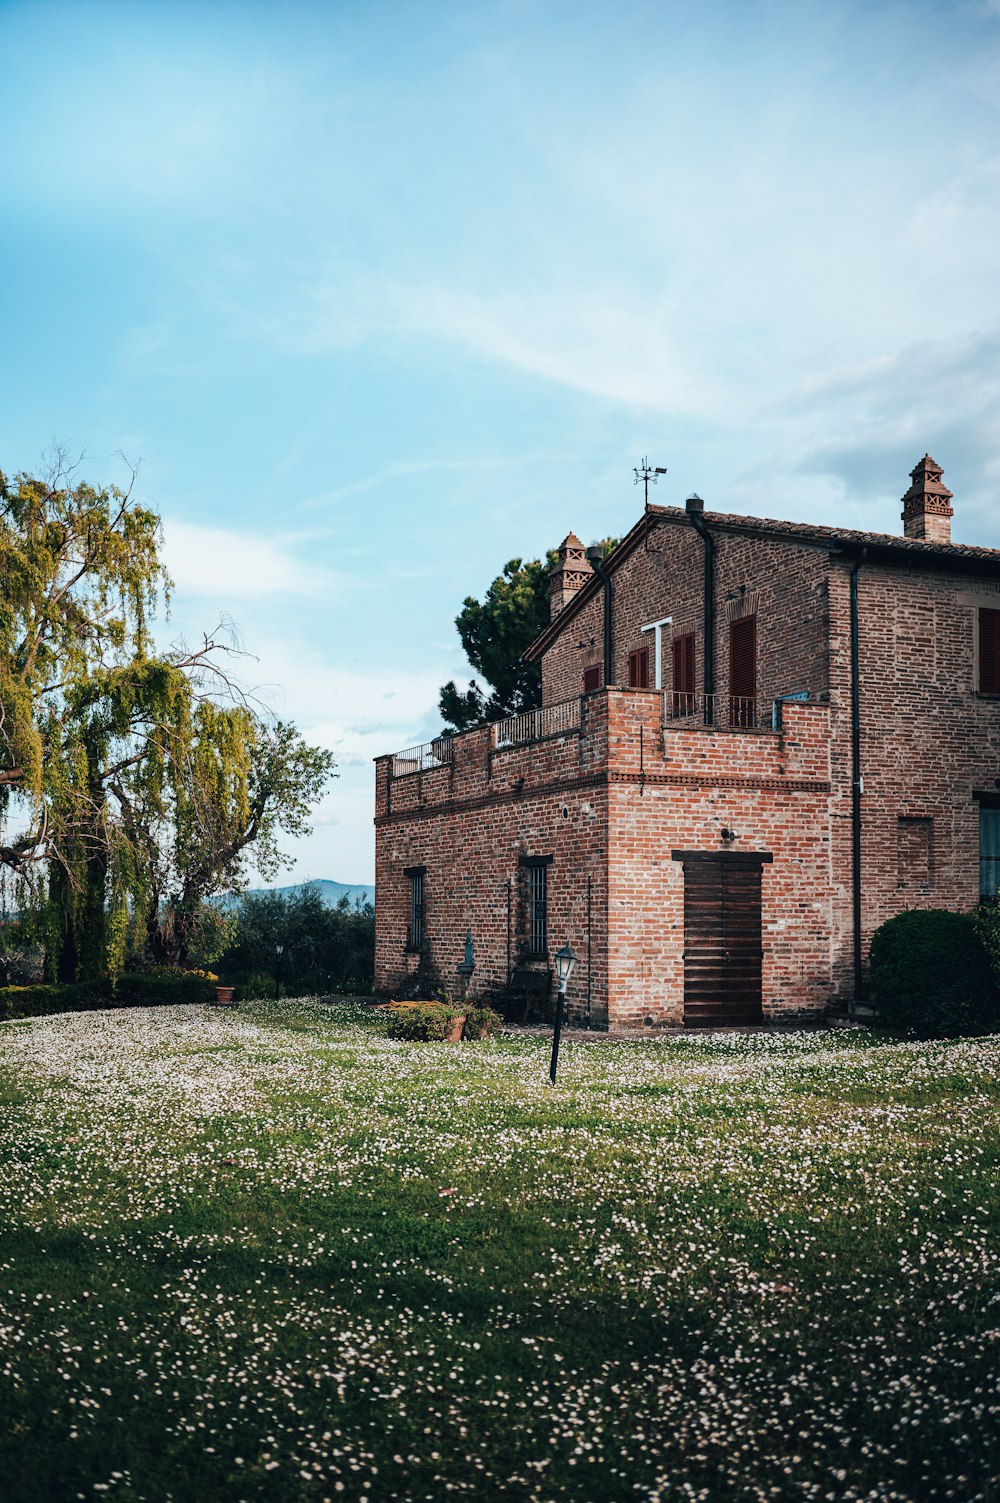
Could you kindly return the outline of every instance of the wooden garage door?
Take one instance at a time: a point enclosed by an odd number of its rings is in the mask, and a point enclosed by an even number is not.
[[[686,1026],[744,1026],[762,1022],[761,863],[771,860],[769,854],[703,853],[684,853],[684,1022]]]

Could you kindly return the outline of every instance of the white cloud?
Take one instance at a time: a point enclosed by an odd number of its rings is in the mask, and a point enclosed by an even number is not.
[[[173,519],[164,523],[164,558],[178,592],[219,601],[221,609],[228,612],[232,603],[265,596],[315,594],[331,589],[333,582],[332,571],[312,562],[305,562],[296,555],[293,539],[259,535]]]

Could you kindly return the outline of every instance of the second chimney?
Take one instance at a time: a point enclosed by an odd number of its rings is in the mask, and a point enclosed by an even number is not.
[[[951,544],[950,523],[953,512],[951,505],[952,494],[942,482],[943,469],[926,453],[911,472],[911,486],[902,498],[904,531],[906,537],[938,544]]]
[[[564,540],[558,551],[558,564],[550,576],[549,589],[550,618],[554,619],[564,608],[591,576],[593,571],[581,541],[571,532]]]

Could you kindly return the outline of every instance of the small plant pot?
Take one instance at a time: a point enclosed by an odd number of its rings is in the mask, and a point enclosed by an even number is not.
[[[216,995],[216,1005],[223,1006],[232,1006],[234,1002],[234,997],[235,987],[218,985],[215,989]]]
[[[449,1019],[444,1037],[445,1041],[454,1042],[461,1041],[465,1022],[465,1014]]]

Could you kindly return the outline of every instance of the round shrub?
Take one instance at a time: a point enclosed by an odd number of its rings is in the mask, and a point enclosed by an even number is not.
[[[463,1031],[463,1038],[467,1040],[482,1040],[498,1034],[504,1026],[503,1019],[499,1013],[487,1006],[480,1006],[470,1010],[466,1016]]]
[[[873,1000],[881,1022],[923,1038],[949,1037],[994,1031],[1000,1027],[1000,999],[990,963],[972,916],[941,910],[908,910],[885,922],[873,936],[870,955]]]
[[[433,1001],[418,1001],[391,1004],[388,1033],[391,1038],[415,1041],[445,1040],[452,1022],[462,1015],[445,1004]]]

